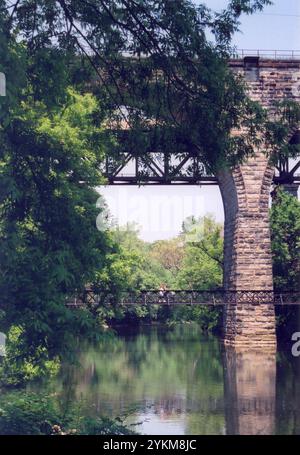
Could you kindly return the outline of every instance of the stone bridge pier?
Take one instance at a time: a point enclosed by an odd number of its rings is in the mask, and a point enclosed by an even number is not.
[[[257,153],[257,155],[249,160],[247,164],[239,166],[232,171],[221,171],[218,176],[219,184],[224,206],[225,221],[224,232],[224,289],[249,291],[254,290],[273,291],[272,260],[269,221],[269,197],[273,174],[273,170],[264,154]],[[225,344],[237,346],[276,346],[275,321],[275,315],[274,306],[262,301],[259,305],[247,304],[228,305],[224,312],[224,338]]]
[[[224,235],[224,288],[229,290],[242,291],[260,290],[273,291],[272,263],[269,220],[269,200],[274,168],[270,165],[267,157],[258,151],[255,157],[251,158],[244,164],[239,166],[232,170],[223,170],[218,172],[217,177],[223,201],[225,218]],[[288,99],[300,102],[300,60],[270,60],[257,57],[247,57],[243,60],[231,61],[230,66],[232,71],[243,76],[247,83],[249,96],[268,110],[270,117],[272,117],[276,103]],[[276,347],[275,320],[274,306],[262,301],[259,305],[241,304],[227,306],[224,312],[224,338],[225,344],[235,346]]]

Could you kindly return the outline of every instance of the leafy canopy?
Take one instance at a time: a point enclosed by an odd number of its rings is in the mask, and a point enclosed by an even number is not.
[[[1,309],[5,313],[0,325],[8,332],[11,326],[18,326],[22,355],[15,354],[21,362],[44,362],[71,351],[77,337],[84,334],[94,336],[96,332],[96,321],[86,312],[73,312],[65,307],[66,298],[93,280],[97,271],[103,267],[106,254],[114,249],[110,234],[97,231],[95,222],[98,212],[96,206],[97,194],[94,187],[102,183],[100,168],[105,150],[99,138],[102,132],[98,119],[98,101],[90,94],[80,95],[71,89],[67,92],[65,105],[51,110],[43,103],[28,97],[27,102],[23,101],[10,117],[11,121],[2,131],[2,146],[0,154],[0,208],[1,212],[0,229],[0,256],[1,270],[0,279]]]

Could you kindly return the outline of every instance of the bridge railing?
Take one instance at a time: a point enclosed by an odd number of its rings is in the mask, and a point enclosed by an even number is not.
[[[213,306],[250,304],[255,305],[264,304],[277,305],[300,305],[300,291],[284,292],[277,292],[260,290],[246,291],[216,290],[147,290],[132,292],[124,292],[117,296],[97,290],[89,289],[68,300],[67,305],[75,307],[87,306],[91,308],[96,308],[103,305],[112,305],[117,304],[126,306],[135,305],[133,306],[164,305],[170,306],[179,305],[202,305]]]
[[[231,56],[232,59],[242,59],[246,57],[260,57],[261,59],[276,60],[300,60],[300,50],[270,50],[258,49],[260,50],[252,49],[237,49]]]

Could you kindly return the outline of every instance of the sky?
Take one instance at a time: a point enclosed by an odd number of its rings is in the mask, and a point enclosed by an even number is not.
[[[167,239],[175,236],[180,232],[183,220],[187,217],[193,215],[197,217],[205,215],[209,213],[215,216],[217,221],[223,222],[224,218],[223,207],[220,192],[218,186],[147,186],[141,187],[133,186],[108,186],[99,188],[99,192],[106,199],[111,215],[118,224],[122,226],[133,222],[139,226],[140,236],[143,240],[151,242],[160,239]],[[265,8],[263,12],[242,18],[240,27],[241,32],[234,35],[233,43],[238,49],[283,50],[300,50],[300,0],[274,0],[273,5]],[[211,8],[218,11],[224,8],[228,4],[228,0],[207,0],[196,3],[205,3]]]

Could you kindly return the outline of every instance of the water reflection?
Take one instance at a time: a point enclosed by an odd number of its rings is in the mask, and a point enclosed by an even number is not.
[[[277,375],[276,371],[276,354],[262,351],[248,352],[236,351],[229,348],[225,349],[217,338],[203,335],[197,326],[187,325],[168,329],[161,327],[143,328],[137,333],[123,333],[116,339],[108,339],[96,347],[90,347],[82,352],[79,357],[81,366],[65,367],[61,378],[49,387],[61,392],[66,406],[72,401],[81,399],[86,413],[92,415],[125,416],[128,424],[139,423],[135,430],[148,434],[249,434],[300,433],[300,388],[298,382],[300,372],[297,360],[290,357],[283,352],[277,353]]]
[[[260,434],[275,434],[275,410],[276,388],[276,352],[269,352],[262,349],[245,351],[227,347],[224,350],[224,384],[225,410],[227,429],[227,434],[255,435]]]

